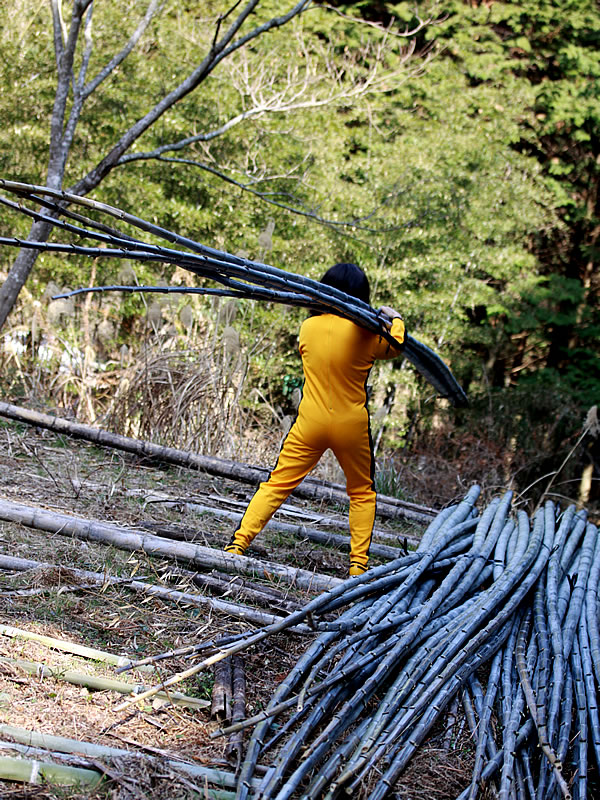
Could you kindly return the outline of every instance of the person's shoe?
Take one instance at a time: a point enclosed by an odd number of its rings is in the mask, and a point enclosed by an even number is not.
[[[244,555],[245,549],[241,545],[237,544],[233,541],[224,547],[224,552],[230,553],[236,555]]]
[[[349,576],[358,576],[364,574],[367,570],[367,566],[356,563],[351,563],[349,570]]]

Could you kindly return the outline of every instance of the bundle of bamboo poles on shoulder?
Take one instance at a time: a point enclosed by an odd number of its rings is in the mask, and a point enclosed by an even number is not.
[[[474,764],[471,779],[459,800],[473,800],[489,782],[496,782],[499,798],[586,798],[588,755],[600,766],[600,726],[596,698],[600,669],[600,640],[598,624],[598,589],[600,578],[600,545],[597,528],[571,506],[562,513],[549,501],[530,518],[524,511],[511,514],[511,494],[492,500],[479,515],[473,509],[480,490],[474,486],[459,505],[442,511],[429,526],[417,551],[329,590],[289,617],[285,625],[308,619],[319,633],[260,714],[217,732],[216,737],[253,726],[238,781],[237,798],[328,800],[361,792],[371,800],[390,797],[407,764],[455,699],[462,702],[474,741]],[[198,669],[267,636],[273,626],[234,644],[194,667]],[[264,774],[257,789],[254,774],[259,762]]]
[[[97,258],[127,259],[178,266],[214,283],[219,287],[203,285],[197,287],[131,286],[111,286],[82,288],[68,294],[96,291],[188,293],[245,298],[307,308],[318,313],[336,313],[396,344],[379,313],[361,300],[310,278],[207,246],[112,206],[60,190],[0,179],[0,189],[17,196],[19,203],[0,195],[0,204],[76,239],[75,243],[53,242],[0,236],[0,246],[23,248],[56,253],[77,254]],[[457,407],[469,405],[466,394],[442,359],[432,350],[412,336],[406,335],[403,354],[439,393]],[[143,231],[178,248],[150,243],[107,224],[105,218],[115,219],[130,229]],[[83,208],[99,217],[95,219],[72,210],[71,206]],[[27,202],[47,210],[41,211],[24,204]]]

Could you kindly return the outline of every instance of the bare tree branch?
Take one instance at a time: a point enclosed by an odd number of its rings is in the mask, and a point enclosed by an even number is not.
[[[71,193],[82,195],[86,194],[98,185],[107,174],[118,164],[119,160],[132,144],[168,110],[191,92],[210,75],[217,65],[230,54],[264,33],[276,27],[280,27],[302,12],[311,4],[313,0],[302,0],[285,15],[271,19],[234,41],[232,40],[246,18],[257,5],[259,0],[251,0],[221,40],[217,42],[195,70],[183,81],[156,104],[148,113],[129,128],[104,159],[70,189]]]
[[[127,57],[135,47],[153,19],[162,10],[163,6],[159,4],[159,0],[152,0],[149,4],[145,15],[123,49],[111,59],[109,63],[85,86],[83,93],[84,100],[94,92],[98,87]]]
[[[51,121],[49,164],[48,169],[48,185],[57,188],[61,187],[64,171],[65,157],[63,143],[64,122],[69,91],[73,83],[73,64],[83,16],[87,7],[91,4],[91,0],[74,4],[70,28],[64,44],[60,0],[53,0],[53,13],[55,48],[59,48],[57,52],[57,70],[58,74],[57,87]]]
[[[214,47],[218,39],[219,31],[220,33],[221,22],[225,20],[240,4],[241,0],[237,0],[233,6],[225,13],[220,15],[217,21],[214,34],[212,46]]]
[[[224,15],[220,15],[217,21],[211,49],[211,53],[215,53],[230,42],[247,18],[258,5],[259,0],[250,0],[223,38],[219,44],[218,39],[218,35],[220,31],[221,22],[232,13],[239,4],[238,2],[228,11]]]
[[[391,25],[386,27],[381,23],[379,23],[352,16],[345,13],[335,6],[328,5],[324,5],[328,10],[347,20],[383,31],[395,37],[402,38],[412,38],[423,29],[434,22],[436,17],[432,14],[425,19],[421,19],[415,5],[415,17],[417,22],[414,28],[410,29],[407,28],[403,31],[393,31]]]
[[[91,32],[93,11],[93,5],[89,5],[84,26],[84,36],[85,44],[84,51],[77,81],[73,80],[73,101],[68,121],[61,139],[62,161],[62,169],[64,171],[84,102],[83,88],[87,71],[92,53],[93,45]]]
[[[360,80],[353,80],[348,87],[344,87],[340,75],[348,71],[348,66],[335,66],[333,60],[329,59],[327,65],[339,88],[330,88],[321,96],[305,97],[312,83],[316,83],[316,67],[309,62],[305,69],[304,77],[288,73],[287,83],[283,89],[274,90],[266,97],[266,89],[272,90],[274,82],[273,56],[260,70],[255,70],[250,81],[249,73],[239,66],[231,76],[241,95],[250,97],[254,103],[252,107],[234,116],[215,129],[190,136],[175,142],[162,145],[150,151],[125,154],[117,160],[116,165],[121,165],[134,161],[155,158],[167,152],[179,151],[195,143],[208,142],[221,136],[232,128],[249,119],[260,117],[268,113],[289,113],[295,111],[320,108],[382,91],[389,91],[422,71],[429,56],[411,72],[402,72],[400,80],[393,84],[389,74],[379,77],[383,48],[379,48],[369,74]],[[402,57],[402,65],[414,54],[414,42]]]
[[[84,27],[84,35],[85,45],[84,52],[78,78],[74,88],[74,93],[81,95],[85,83],[85,79],[91,56],[93,47],[92,34],[92,28],[93,6],[91,5],[88,10]]]
[[[318,73],[314,64],[306,58],[307,68],[301,71],[290,69],[282,89],[276,86],[271,60],[251,78],[247,60],[232,65],[231,74],[238,84],[243,105],[249,97],[250,106],[213,130],[192,136],[143,154],[127,153],[135,141],[168,111],[205,81],[219,64],[260,36],[285,25],[314,6],[314,0],[299,0],[279,16],[272,16],[244,33],[242,28],[260,5],[260,0],[248,0],[238,13],[240,1],[231,0],[232,6],[217,19],[210,49],[189,75],[128,128],[94,167],[74,184],[70,193],[82,196],[88,194],[116,167],[138,159],[160,158],[168,151],[175,152],[197,143],[208,142],[246,120],[275,112],[286,113],[354,99],[372,92],[383,92],[395,88],[394,80],[387,83],[391,73],[380,74],[390,32],[383,30],[381,40],[369,48],[369,54],[374,66],[366,74],[362,65],[347,58],[339,65],[332,52],[322,51],[319,64],[326,64],[329,85],[322,82],[320,92]],[[68,32],[62,16],[62,0],[51,0],[55,55],[57,66],[57,83],[50,127],[50,140],[46,187],[61,189],[69,154],[85,101],[133,50],[160,9],[162,0],[147,0],[145,14],[124,46],[89,83],[85,83],[93,46],[92,30],[93,0],[74,0]],[[37,252],[24,250],[19,253],[0,291],[0,327],[4,324],[35,262]],[[50,228],[47,222],[35,221],[29,235],[29,241],[46,241]],[[83,25],[84,45],[77,80],[74,76],[74,65]],[[410,58],[414,51],[414,42],[400,53],[400,66]],[[222,23],[234,14],[238,14],[222,35]],[[315,220],[319,216],[314,208],[303,214]],[[286,206],[264,192],[263,199]],[[215,165],[214,173],[223,178],[223,170]],[[66,125],[65,120],[71,91],[71,107]],[[309,50],[301,43],[306,57]],[[299,212],[290,205],[287,210]]]
[[[55,58],[57,65],[59,64],[64,48],[67,36],[63,18],[62,15],[62,8],[60,0],[51,0],[51,5],[53,24]]]
[[[227,175],[224,171],[195,160],[180,158],[159,156],[155,159],[162,162],[184,164],[211,173],[223,181],[257,197],[266,203],[306,218],[323,225],[338,229],[348,228],[366,233],[375,234],[387,233],[414,225],[417,220],[411,220],[400,225],[380,227],[369,227],[363,224],[367,219],[371,219],[383,208],[387,205],[389,198],[363,216],[344,220],[335,220],[322,216],[314,209],[309,209],[304,206],[301,201],[289,194],[290,200],[298,200],[294,205],[275,199],[273,192],[262,192],[254,188],[248,183],[243,183]],[[394,192],[391,196],[397,196],[398,192]],[[276,193],[280,196],[284,193]],[[353,236],[349,238],[357,238]]]

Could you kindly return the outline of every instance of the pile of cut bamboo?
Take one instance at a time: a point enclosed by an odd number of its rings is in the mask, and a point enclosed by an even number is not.
[[[474,486],[461,503],[440,513],[429,526],[417,551],[348,581],[324,593],[285,620],[240,639],[192,667],[196,672],[288,626],[308,620],[320,633],[275,692],[262,713],[216,732],[217,736],[253,727],[238,782],[237,798],[325,798],[329,800],[368,786],[368,800],[387,798],[415,752],[456,697],[462,702],[475,744],[473,775],[460,800],[475,798],[486,783],[496,781],[499,798],[586,798],[588,790],[587,762],[589,751],[600,765],[600,727],[596,696],[600,672],[600,639],[598,623],[598,589],[600,578],[600,545],[597,528],[572,506],[561,512],[549,501],[530,518],[524,511],[511,515],[511,493],[495,499],[478,515],[473,509],[480,490]],[[255,770],[259,762],[266,770],[256,789]]]

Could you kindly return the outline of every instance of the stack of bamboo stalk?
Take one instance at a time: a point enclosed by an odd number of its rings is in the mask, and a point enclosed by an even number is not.
[[[596,697],[600,671],[600,640],[598,622],[598,589],[600,577],[600,545],[597,528],[572,506],[562,513],[549,501],[531,518],[521,510],[513,519],[510,493],[493,500],[478,516],[474,510],[479,487],[473,487],[461,503],[440,513],[427,530],[417,551],[331,589],[283,622],[252,635],[195,666],[199,668],[303,619],[310,620],[320,633],[275,692],[265,712],[217,732],[217,736],[253,726],[238,784],[237,798],[336,798],[368,786],[368,800],[387,798],[413,755],[456,696],[462,701],[475,744],[473,775],[460,800],[475,798],[486,783],[496,780],[499,798],[586,798],[588,752],[600,763],[600,726]],[[257,790],[253,777],[258,763],[268,767]]]

